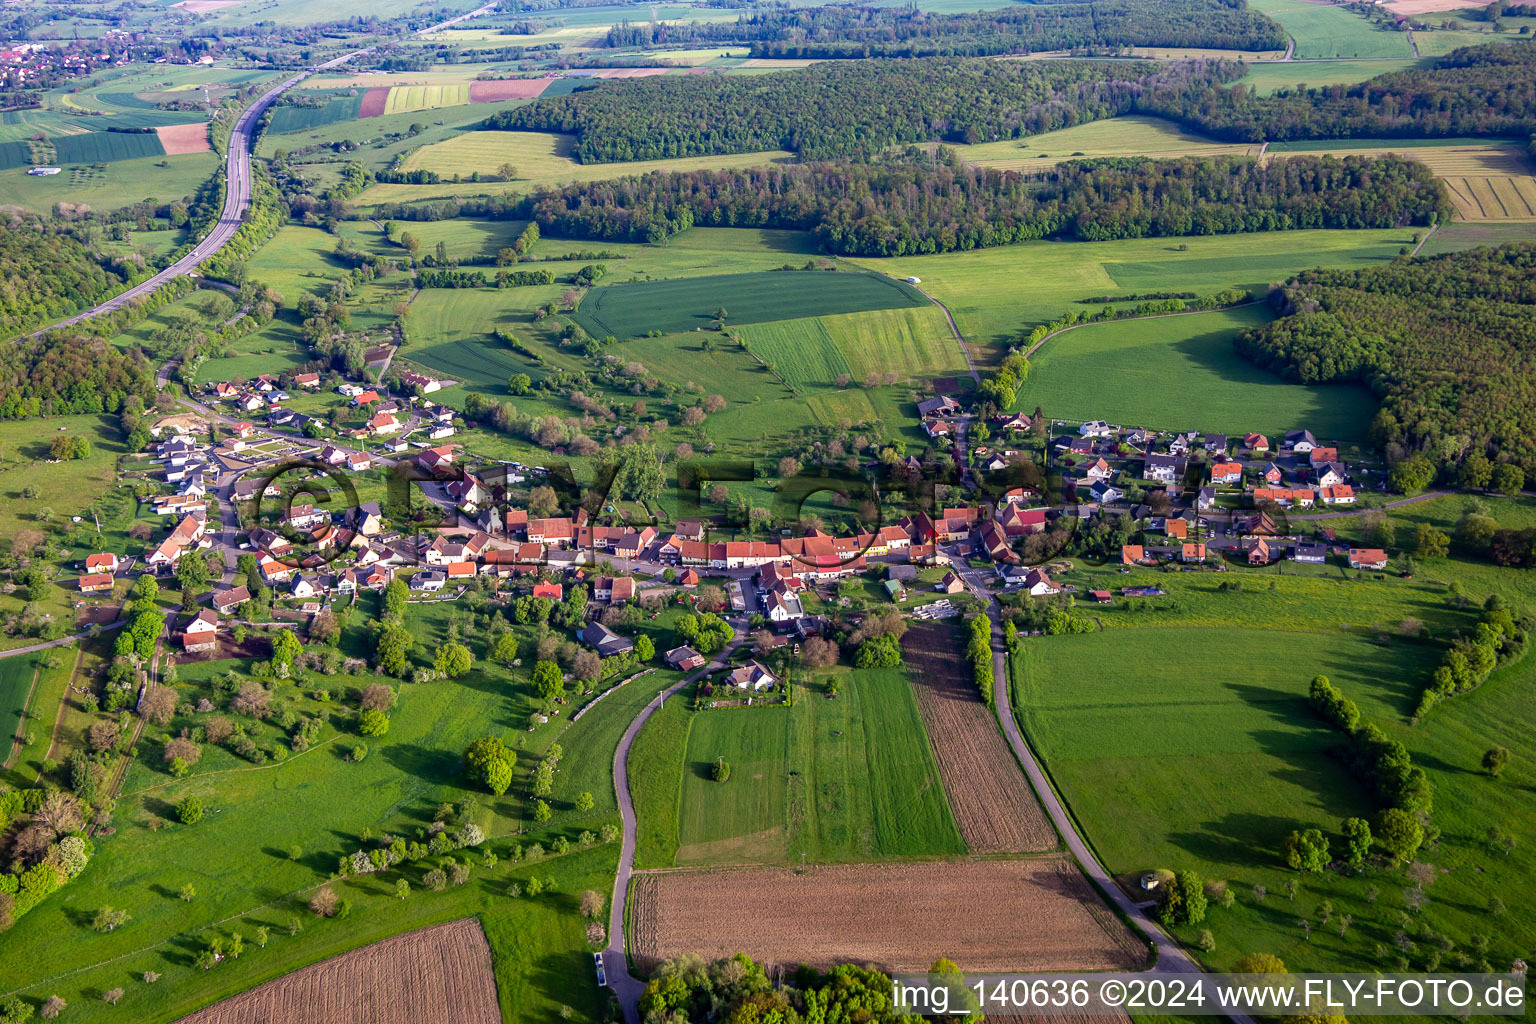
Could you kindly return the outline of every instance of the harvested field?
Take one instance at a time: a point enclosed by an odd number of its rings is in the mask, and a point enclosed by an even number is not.
[[[374,87],[366,90],[363,96],[358,116],[364,118],[380,116],[385,113],[390,91],[389,87]]]
[[[1397,14],[1408,17],[1440,12],[1472,9],[1487,6],[1487,0],[1422,0],[1389,0],[1383,6]]]
[[[532,98],[541,95],[553,79],[539,78],[535,79],[525,78],[490,81],[478,81],[470,83],[469,99],[471,103],[490,102],[521,98]]]
[[[923,723],[933,749],[952,814],[970,850],[978,853],[1036,851],[1055,848],[1058,839],[985,703],[980,699],[954,627],[947,623],[932,623],[911,628],[902,642]]]
[[[413,1024],[426,1020],[450,1020],[458,1024],[501,1024],[489,946],[477,920],[465,919],[390,938],[298,971],[185,1017],[179,1024],[267,1024],[274,1021],[324,1021],[328,1024]]]
[[[743,952],[762,962],[830,966],[841,962],[870,963],[888,971],[922,971],[943,955],[966,971],[1128,970],[1143,967],[1146,948],[1101,901],[1071,860],[1062,856],[1008,860],[963,860],[808,867],[670,871],[636,874],[632,907],[632,950],[642,969],[673,956],[695,953],[711,959]]]
[[[245,0],[182,0],[171,5],[172,7],[186,10],[193,13],[203,13],[221,10],[241,4]]]
[[[667,74],[671,69],[666,67],[633,67],[631,68],[607,68],[589,72],[571,73],[577,77],[608,79],[624,79],[650,77]]]
[[[160,126],[155,131],[167,155],[181,155],[211,152],[211,148],[208,137],[208,125],[203,123]]]
[[[1468,221],[1536,221],[1536,178],[1528,176],[1490,177],[1457,176],[1444,178],[1450,192],[1452,201],[1462,219]]]

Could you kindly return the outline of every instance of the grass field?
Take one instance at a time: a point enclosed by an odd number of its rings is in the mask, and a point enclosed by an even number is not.
[[[331,99],[321,106],[278,105],[272,110],[268,134],[280,135],[318,128],[335,123],[352,121],[358,118],[362,101],[362,92],[352,95],[342,95]]]
[[[55,725],[58,719],[77,657],[77,651],[70,648],[59,650],[56,667],[38,667],[36,656],[16,656],[5,663],[24,662],[37,671],[37,680],[27,709],[28,719],[23,737],[23,746],[6,777],[6,781],[20,788],[33,786],[39,779]],[[6,728],[0,729],[0,747],[8,758],[11,749],[10,743],[16,734],[14,717]]]
[[[32,656],[17,656],[0,661],[0,763],[8,762],[11,754],[13,738],[17,736],[25,713],[37,669]]]
[[[796,861],[822,863],[888,857],[962,853],[965,849],[950,814],[908,681],[900,670],[845,672],[840,696],[829,699],[817,683],[803,688],[792,707],[706,711],[693,715],[683,764],[677,860],[679,864]],[[721,755],[731,764],[730,780],[722,785],[709,778],[709,766]]]
[[[470,131],[420,148],[406,158],[404,170],[430,169],[444,176],[469,176],[472,172],[492,173],[504,163],[510,163],[518,170],[514,183],[475,186],[459,183],[450,191],[444,186],[373,185],[358,200],[364,203],[398,201],[444,194],[498,193],[509,188],[521,191],[572,182],[609,179],[657,170],[674,171],[701,170],[753,166],[792,160],[792,154],[781,151],[587,165],[572,160],[573,137],[566,135],[532,132]]]
[[[1414,31],[1413,37],[1420,55],[1424,57],[1442,56],[1458,48],[1529,39],[1529,36],[1518,36],[1507,30],[1501,34],[1484,30],[1444,30]],[[1429,15],[1424,20],[1435,21],[1434,15]]]
[[[1305,85],[1315,87],[1334,85],[1352,85],[1395,71],[1428,65],[1429,60],[1417,60],[1410,58],[1399,60],[1347,60],[1278,62],[1250,64],[1240,83],[1252,86],[1260,95],[1269,95],[1277,90]]]
[[[716,343],[709,352],[700,345],[703,338],[718,338],[714,335],[689,333],[655,338],[642,338],[624,343],[610,350],[625,361],[634,360],[644,365],[649,373],[688,389],[690,383],[709,388],[731,396],[737,402],[772,401],[789,397],[791,393],[750,354],[733,345]],[[775,368],[780,376],[786,375],[783,366]]]
[[[400,86],[392,87],[388,95],[384,113],[389,114],[465,104],[469,103],[469,85],[463,84]]]
[[[755,356],[769,364],[798,391],[831,386],[845,373],[858,382],[873,374],[896,373],[901,379],[927,377],[965,370],[965,362],[941,309],[931,306],[863,312],[748,325],[738,332]]]
[[[631,797],[637,809],[637,840],[635,865],[639,868],[671,867],[674,863],[678,848],[679,803],[692,712],[684,699],[673,699],[651,717],[632,743],[629,764]]]
[[[1215,935],[1215,950],[1202,958],[1219,970],[1250,951],[1274,952],[1295,969],[1378,969],[1398,954],[1392,948],[1407,882],[1400,873],[1377,868],[1360,875],[1298,876],[1280,866],[1278,844],[1291,828],[1319,827],[1337,843],[1341,817],[1375,812],[1376,802],[1326,750],[1338,740],[1309,710],[1304,693],[1312,674],[1325,673],[1429,773],[1435,792],[1435,823],[1444,834],[1419,857],[1436,867],[1423,912],[1411,915],[1417,935],[1446,935],[1455,951],[1466,951],[1476,935],[1489,937],[1489,959],[1502,965],[1536,939],[1528,914],[1492,921],[1486,908],[1495,894],[1513,909],[1532,905],[1532,879],[1521,857],[1493,849],[1483,838],[1491,824],[1514,833],[1518,851],[1536,838],[1530,766],[1495,781],[1475,770],[1482,751],[1493,743],[1528,752],[1533,710],[1527,697],[1531,670],[1525,663],[1500,671],[1477,692],[1449,703],[1418,728],[1401,723],[1436,654],[1413,641],[1372,641],[1336,628],[1311,633],[1231,627],[1218,631],[1170,627],[1138,629],[1134,639],[1103,634],[1030,640],[1012,665],[1017,714],[1075,815],[1110,870],[1131,877],[1151,867],[1190,868],[1227,883],[1238,899],[1231,910],[1212,909],[1205,924]],[[1104,671],[1135,648],[1136,669],[1123,673]],[[1299,894],[1288,901],[1281,888],[1286,879],[1300,882]],[[1331,927],[1319,923],[1324,900],[1330,902]],[[1222,651],[1241,650],[1240,665],[1227,662]],[[1344,610],[1338,622],[1360,621]],[[1423,945],[1409,962],[1421,965]],[[1341,934],[1340,915],[1353,919]]]
[[[1068,311],[1084,308],[1073,300],[1108,295],[1171,290],[1210,294],[1236,285],[1258,290],[1311,266],[1362,267],[1393,259],[1404,244],[1411,245],[1411,230],[1307,231],[1165,239],[1143,239],[1098,243],[1045,241],[941,255],[851,261],[896,277],[919,276],[924,290],[947,305],[979,358],[1029,325],[1048,321]]]
[[[98,210],[111,210],[150,198],[163,203],[193,195],[199,185],[217,170],[219,159],[214,153],[121,160],[94,166],[65,166],[60,174],[43,177],[29,176],[23,168],[0,170],[0,205],[14,205],[42,213],[50,212],[55,204],[62,202],[86,205]]]
[[[745,326],[739,332],[752,353],[769,365],[788,383],[798,391],[834,386],[839,375],[852,376],[852,368],[831,337],[823,318],[808,318],[799,320],[786,320]]]
[[[1536,243],[1536,224],[1486,222],[1473,224],[1461,222],[1442,225],[1428,240],[1420,251],[1420,255],[1427,256],[1485,245],[1489,246],[1520,242]]]
[[[783,271],[725,275],[602,286],[590,290],[572,317],[592,336],[635,337],[656,330],[671,333],[709,327],[720,307],[727,310],[727,324],[750,324],[779,319],[789,307],[810,316],[926,305],[927,300],[907,285],[878,275],[828,272]]]
[[[401,226],[399,230],[410,234],[422,244],[422,253],[433,253],[439,242],[445,243],[449,257],[460,259],[493,256],[501,249],[510,245],[527,225],[527,221],[459,219],[410,223]],[[399,254],[404,250],[384,243],[377,245],[377,251]],[[376,239],[382,243],[382,235],[375,235]],[[562,268],[555,267],[557,275]]]
[[[298,329],[284,320],[274,320],[262,329],[240,339],[232,346],[235,354],[211,358],[198,365],[196,377],[198,383],[252,379],[266,373],[281,373],[300,366],[310,358],[307,345]]]
[[[81,513],[112,486],[116,459],[124,450],[115,415],[81,415],[50,418],[44,427],[36,421],[17,420],[0,422],[0,503],[0,537],[13,537],[18,529],[37,527],[36,515],[51,508],[55,520]],[[48,449],[51,438],[59,433],[89,439],[92,453],[83,460],[51,462]],[[28,487],[36,487],[41,496],[35,499],[22,498]]]
[[[966,160],[977,165],[1017,171],[1037,170],[1067,159],[1118,156],[1143,156],[1163,158],[1228,154],[1249,155],[1258,153],[1258,145],[1223,143],[1185,130],[1169,121],[1152,117],[1118,117],[1091,122],[1018,140],[1009,140],[952,147]]]
[[[117,808],[116,836],[99,841],[92,865],[65,892],[28,913],[7,937],[10,953],[0,965],[0,986],[30,996],[57,992],[77,1006],[81,1020],[112,1019],[98,993],[116,984],[130,987],[123,1004],[146,1023],[175,1019],[204,1003],[389,934],[473,914],[483,915],[496,963],[505,1019],[533,1024],[558,1015],[593,1022],[601,1019],[602,993],[590,983],[590,955],[573,899],[584,888],[607,891],[617,853],[616,844],[579,852],[578,835],[617,821],[609,770],[614,742],[641,700],[675,677],[665,671],[642,678],[573,724],[564,715],[531,733],[526,726],[533,699],[525,677],[482,663],[461,680],[432,687],[402,687],[388,736],[369,740],[370,754],[360,761],[343,756],[351,745],[347,691],[369,679],[315,676],[309,685],[328,687],[336,703],[324,703],[281,683],[279,697],[325,722],[318,743],[299,754],[258,766],[210,745],[191,776],[176,780],[149,754],[130,767]],[[459,801],[502,860],[493,870],[474,854],[470,884],[435,894],[421,882],[422,863],[380,877],[364,875],[333,883],[353,906],[345,921],[315,919],[303,906],[310,890],[328,879],[338,857],[388,830],[411,837],[442,800]],[[532,823],[525,780],[500,799],[467,782],[461,771],[460,753],[471,738],[499,734],[518,755],[520,776],[558,739],[566,751],[549,823]],[[190,954],[213,936],[241,930],[248,944],[258,924],[272,928],[272,942],[218,972],[193,968]],[[440,606],[413,606],[408,614],[420,664],[445,637],[452,617],[472,629],[474,617]],[[215,695],[208,681],[245,663],[217,662],[183,665],[179,685],[187,696]],[[198,826],[147,827],[188,793],[202,796],[210,811]],[[132,913],[132,926],[96,936],[79,913],[108,903]],[[573,842],[571,854],[550,856],[536,864],[513,863],[514,844],[540,843],[549,852],[557,835]],[[350,653],[366,642],[371,596],[350,611],[341,646]],[[550,896],[508,899],[506,885],[534,874],[558,883]],[[29,935],[75,935],[68,952],[44,951]],[[283,735],[281,728],[251,720],[246,727],[263,744]],[[402,904],[392,894],[397,874],[412,881],[412,896]],[[186,882],[195,885],[198,898],[186,904],[175,895]],[[579,792],[594,794],[592,811],[574,810]],[[153,988],[137,980],[149,968],[163,975]]]
[[[1318,436],[1364,440],[1376,404],[1364,388],[1338,385],[1304,387],[1286,382],[1250,364],[1233,349],[1232,340],[1238,330],[1267,323],[1272,316],[1266,304],[1231,310],[1080,327],[1051,338],[1036,354],[1028,381],[1019,389],[1018,408],[1042,407],[1050,416],[1077,419],[1101,418],[1153,427],[1241,433],[1251,430],[1282,433],[1291,424],[1307,423]]]
[[[1408,33],[1379,29],[1364,18],[1340,7],[1297,0],[1255,0],[1253,7],[1280,23],[1296,42],[1295,57],[1311,58],[1411,57],[1413,52]]]

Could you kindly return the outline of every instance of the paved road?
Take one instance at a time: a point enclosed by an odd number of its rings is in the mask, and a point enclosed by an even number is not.
[[[149,279],[88,310],[35,332],[34,336],[56,328],[75,324],[103,313],[116,310],[135,298],[151,293],[172,279],[189,274],[222,249],[239,230],[251,200],[252,176],[250,161],[251,146],[257,122],[280,95],[310,75],[330,69],[376,49],[371,47],[349,52],[305,71],[272,87],[242,112],[231,134],[226,161],[226,191],[223,211],[213,229],[187,255]],[[426,35],[495,10],[498,4],[494,2],[419,31],[416,35]]]
[[[0,659],[8,658],[37,652],[54,647],[63,645],[92,635],[90,630],[75,633],[50,641],[4,651],[0,651]],[[120,628],[127,623],[125,619],[101,626],[101,631],[110,631]]]
[[[288,79],[266,91],[240,115],[230,137],[226,162],[226,191],[223,211],[213,229],[185,256],[149,279],[88,310],[43,329],[37,333],[74,324],[101,314],[117,310],[132,300],[153,292],[172,279],[192,273],[198,266],[221,250],[239,230],[250,203],[252,180],[250,161],[251,144],[257,122],[281,94],[307,77],[310,71]],[[370,50],[360,50],[348,53],[318,66],[316,70],[329,69]]]
[[[709,664],[666,689],[640,712],[626,730],[615,752],[613,766],[614,785],[622,820],[622,846],[610,906],[610,916],[608,929],[609,943],[603,954],[607,983],[619,1000],[627,1024],[639,1024],[638,1000],[643,992],[645,984],[628,972],[624,925],[626,918],[626,904],[637,839],[636,818],[628,783],[627,762],[632,743],[643,726],[664,701],[701,676],[722,666],[731,653],[747,639],[738,636]]]

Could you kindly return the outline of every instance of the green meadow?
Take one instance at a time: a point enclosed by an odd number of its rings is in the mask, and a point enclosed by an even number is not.
[[[1041,241],[950,254],[848,261],[896,277],[918,276],[922,289],[947,306],[978,357],[997,352],[996,346],[1035,325],[1083,308],[1078,299],[1159,291],[1189,291],[1204,295],[1239,285],[1256,291],[1310,267],[1363,267],[1393,259],[1402,245],[1412,245],[1410,229],[1275,232],[1168,239],[1136,239],[1107,242],[1069,242]]]
[[[1253,7],[1280,23],[1296,42],[1295,57],[1304,58],[1413,57],[1413,50],[1408,33],[1387,30],[1377,27],[1364,18],[1339,6],[1309,3],[1304,0],[1255,0]]]
[[[37,668],[32,657],[20,656],[0,660],[0,753],[0,762],[9,762],[12,739],[19,735],[18,729],[22,724]]]
[[[174,156],[149,156],[98,163],[95,156],[71,160],[60,159],[61,173],[49,176],[30,176],[24,166],[0,171],[0,204],[17,206],[41,213],[50,212],[57,203],[81,204],[98,210],[107,211],[149,199],[164,203],[192,196],[200,185],[217,170],[219,159],[215,153]],[[134,136],[114,134],[113,138],[138,138]]]
[[[745,325],[738,332],[755,356],[769,365],[798,391],[834,386],[842,374],[861,382],[871,375],[896,374],[898,379],[920,379],[966,371],[963,354],[940,308],[930,306],[882,310]]]
[[[1475,965],[1483,942],[1493,963],[1505,964],[1536,937],[1528,918],[1493,920],[1487,910],[1494,895],[1514,907],[1530,904],[1532,880],[1518,851],[1536,839],[1529,765],[1494,781],[1477,770],[1482,751],[1493,745],[1517,746],[1533,725],[1529,661],[1502,669],[1478,691],[1444,705],[1419,727],[1403,723],[1442,646],[1343,628],[1352,617],[1315,631],[1230,626],[1217,630],[1169,624],[1124,633],[1031,639],[1010,662],[1016,715],[1100,857],[1131,889],[1149,868],[1196,869],[1206,880],[1224,882],[1237,898],[1230,910],[1213,906],[1206,921],[1216,948],[1201,958],[1218,970],[1249,952],[1268,952],[1318,970],[1373,970],[1395,963],[1407,882],[1402,873],[1377,865],[1363,872],[1299,877],[1279,861],[1280,842],[1291,829],[1321,828],[1339,849],[1342,818],[1373,815],[1376,800],[1330,752],[1341,738],[1311,712],[1305,694],[1312,675],[1324,673],[1428,770],[1436,793],[1434,819],[1443,834],[1419,856],[1434,867],[1424,911],[1410,914],[1414,950],[1406,961],[1419,969],[1429,948],[1449,950],[1435,963]],[[1513,858],[1484,839],[1491,825],[1513,832],[1517,845]],[[1299,883],[1295,897],[1285,895],[1287,882]]]
[[[836,671],[840,694],[830,697],[820,674],[797,687],[793,706],[703,710],[691,715],[681,762],[670,766],[673,779],[680,773],[677,864],[800,861],[815,863],[963,853],[965,849],[949,811],[910,685],[900,670]],[[709,770],[720,756],[732,766],[728,781],[716,783]],[[667,813],[665,799],[656,806],[637,805],[639,819]]]
[[[582,846],[581,835],[618,822],[611,776],[612,751],[633,714],[676,674],[658,671],[608,694],[576,723],[568,717],[587,698],[573,697],[550,722],[530,730],[528,715],[536,703],[525,671],[480,661],[460,680],[402,686],[387,736],[361,739],[354,725],[355,690],[377,677],[310,675],[302,685],[274,683],[274,700],[322,725],[308,749],[257,764],[210,744],[187,778],[173,777],[158,754],[158,728],[143,738],[117,804],[114,836],[98,840],[96,856],[85,873],[18,921],[8,936],[0,986],[29,998],[60,993],[82,1020],[116,1019],[99,993],[121,985],[135,1021],[171,1021],[211,1001],[381,937],[468,915],[480,915],[491,942],[506,1021],[543,1022],[568,1005],[583,1019],[601,1018],[602,994],[591,982],[590,954],[575,903],[582,889],[609,890],[618,845]],[[471,864],[470,882],[437,894],[422,884],[422,873],[442,857],[375,874],[333,879],[337,860],[386,833],[417,839],[445,801],[488,836],[481,848],[457,854]],[[412,605],[406,618],[418,641],[413,663],[430,664],[432,649],[457,627],[480,655],[483,618],[446,605]],[[517,758],[517,782],[498,799],[463,775],[460,752],[477,736],[500,735]],[[249,672],[248,662],[185,663],[177,684],[187,702],[208,696],[222,707],[229,698],[217,685],[226,671]],[[533,820],[529,780],[534,765],[556,742],[564,749],[546,823]],[[363,653],[376,598],[340,605],[343,652]],[[246,941],[246,955],[205,973],[191,959],[209,939],[239,931]],[[304,906],[312,891],[328,881],[351,906],[345,920],[316,918]],[[262,747],[287,744],[281,723],[236,717]],[[131,913],[130,923],[109,934],[92,933],[89,918],[104,904]],[[196,825],[177,824],[174,806],[186,796],[200,796],[208,810]],[[511,898],[507,886],[535,875],[556,885],[544,896]],[[674,643],[670,615],[646,624],[661,649]],[[68,742],[94,718],[74,708]],[[412,882],[412,895],[402,902],[393,892],[399,876]],[[252,942],[258,925],[273,933],[265,950]],[[536,863],[519,857],[536,842],[546,853]],[[139,980],[146,969],[161,973],[153,987]],[[173,720],[168,731],[195,724],[189,717]],[[577,809],[581,794],[592,794],[591,810]],[[489,868],[481,854],[494,851],[501,863]],[[189,883],[197,895],[188,903],[178,896]],[[361,759],[351,755],[359,741],[369,748]],[[569,853],[555,849],[561,836],[572,844]]]
[[[601,285],[588,292],[572,318],[592,336],[636,337],[654,331],[671,333],[710,328],[719,309],[726,309],[726,323],[750,324],[779,319],[787,309],[811,316],[921,306],[928,300],[901,282],[870,274],[805,271],[780,271],[709,276],[628,284]]]
[[[1048,340],[1033,357],[1030,377],[1019,390],[1018,408],[1042,407],[1052,417],[1086,420],[1100,418],[1164,429],[1177,428],[1239,433],[1255,430],[1274,434],[1304,423],[1321,438],[1363,440],[1376,406],[1365,387],[1345,385],[1302,386],[1287,382],[1248,362],[1232,346],[1236,331],[1268,323],[1272,316],[1267,305],[1259,304],[1224,311],[1087,325],[1068,330]]]
[[[1278,90],[1306,86],[1353,85],[1391,72],[1428,65],[1428,60],[1414,60],[1411,56],[1404,59],[1338,60],[1250,63],[1240,83],[1252,86],[1260,95],[1269,95]]]

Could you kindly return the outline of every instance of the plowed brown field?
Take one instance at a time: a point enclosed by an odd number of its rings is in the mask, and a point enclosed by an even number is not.
[[[211,152],[211,148],[208,136],[208,125],[204,123],[187,124],[156,127],[155,131],[167,155],[180,155]]]
[[[359,111],[358,118],[367,118],[381,116],[385,111],[390,89],[386,87],[373,87],[365,91]]]
[[[954,818],[969,848],[975,852],[1041,851],[1054,848],[1059,841],[999,729],[993,715],[979,696],[955,628],[946,623],[932,623],[911,628],[903,640],[904,654],[918,698],[919,709],[934,753]]]
[[[488,81],[475,81],[470,83],[470,101],[474,103],[499,101],[509,99],[538,97],[552,83],[553,79],[530,79],[526,78]]]
[[[922,971],[943,955],[967,971],[1130,970],[1144,966],[1146,948],[1104,904],[1068,857],[1050,856],[1037,858],[822,866],[805,869],[759,868],[652,872],[635,875],[632,920],[632,951],[642,968],[689,952],[712,959],[743,952],[762,962],[824,966],[845,962],[876,965],[888,971]]]
[[[455,1024],[501,1024],[489,947],[477,920],[465,919],[390,938],[306,968],[209,1007],[181,1020],[178,1024],[420,1024],[425,1021],[451,1021]]]

